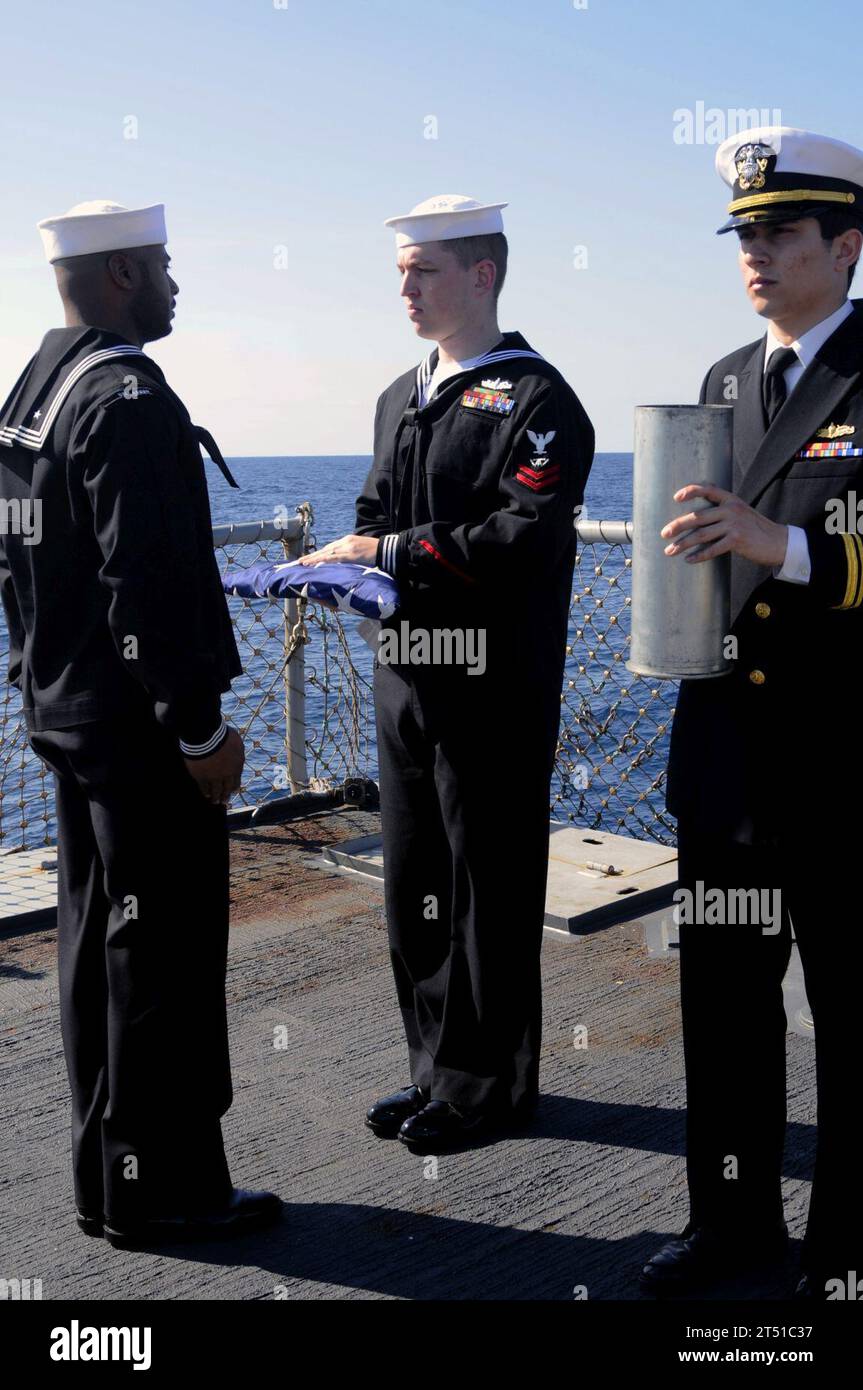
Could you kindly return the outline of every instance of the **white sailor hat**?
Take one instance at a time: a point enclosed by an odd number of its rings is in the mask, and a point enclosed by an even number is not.
[[[426,242],[503,233],[502,210],[508,203],[483,204],[462,195],[438,195],[419,204],[408,214],[387,219],[384,225],[395,229],[398,247]]]
[[[716,170],[732,190],[733,196],[726,210],[733,216],[718,232],[723,233],[747,224],[796,220],[830,208],[842,208],[863,220],[863,151],[835,139],[784,126],[759,126],[726,138],[716,152]]]
[[[37,224],[49,264],[64,258],[152,245],[166,245],[167,237],[163,203],[132,210],[111,201],[99,200],[78,204],[63,215],[42,220]]]

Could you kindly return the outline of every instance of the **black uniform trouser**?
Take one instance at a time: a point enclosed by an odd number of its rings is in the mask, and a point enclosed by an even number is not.
[[[559,726],[560,681],[522,690],[492,676],[470,676],[462,669],[376,665],[374,684],[380,779],[386,910],[392,965],[408,1046],[412,1081],[436,1099],[467,1107],[532,1108],[537,1099],[541,1026],[540,960],[548,863],[550,781]]]
[[[763,1225],[782,1221],[781,1177],[786,1108],[786,1022],[781,988],[791,949],[791,917],[814,1021],[817,1089],[817,1153],[804,1248],[804,1267],[819,1275],[847,1279],[848,1270],[863,1270],[860,1180],[860,990],[863,977],[863,933],[856,875],[860,849],[836,836],[822,845],[786,838],[773,848],[749,846],[689,831],[683,822],[679,828],[679,884],[693,892],[698,881],[712,887],[781,890],[781,927],[774,935],[756,926],[682,925],[680,929],[682,1014],[687,1086],[687,1162],[692,1221],[733,1231],[745,1225]]]
[[[72,1148],[76,1204],[87,1216],[104,1214],[109,1224],[223,1200],[231,1188],[219,1121],[233,1099],[224,1002],[229,910],[227,811],[206,802],[185,768],[175,740],[149,715],[134,714],[29,736],[34,750],[55,773],[58,832],[58,961],[62,1036],[72,1097]]]

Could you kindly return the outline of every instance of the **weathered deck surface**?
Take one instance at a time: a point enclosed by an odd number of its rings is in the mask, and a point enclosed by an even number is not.
[[[162,1254],[125,1254],[77,1233],[70,1187],[67,1086],[59,1034],[53,930],[0,935],[0,1277],[42,1278],[43,1298],[272,1299],[279,1288],[291,1298],[521,1299],[568,1300],[580,1284],[592,1299],[636,1299],[638,1268],[661,1240],[682,1227],[686,1214],[683,1144],[683,1064],[677,1004],[677,965],[673,959],[648,959],[638,921],[615,926],[578,941],[545,934],[545,1034],[541,1113],[530,1131],[436,1162],[411,1156],[399,1143],[376,1140],[361,1124],[369,1101],[406,1080],[405,1060],[387,955],[381,892],[371,885],[318,872],[302,861],[320,845],[374,831],[376,816],[347,811],[291,825],[233,833],[234,910],[229,979],[235,1100],[223,1123],[235,1183],[278,1190],[288,1204],[282,1226],[244,1244],[177,1248]],[[814,1051],[811,1041],[789,1034],[789,1126],[785,1168],[787,1214],[793,1237],[802,1236],[814,1147]],[[793,1265],[764,1286],[728,1285],[717,1297],[784,1297],[793,1285]],[[588,1027],[588,1050],[573,1048],[573,1029]],[[288,1048],[274,1048],[274,1028],[287,1028]]]

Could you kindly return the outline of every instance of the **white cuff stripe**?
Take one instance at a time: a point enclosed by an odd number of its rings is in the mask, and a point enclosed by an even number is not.
[[[193,744],[185,743],[181,738],[179,742],[181,751],[187,757],[205,756],[214,750],[220,742],[227,728],[226,721],[222,718],[218,729],[204,744]]]
[[[396,563],[396,549],[399,533],[391,533],[383,537],[381,556],[382,568],[388,573],[393,576],[395,575]]]

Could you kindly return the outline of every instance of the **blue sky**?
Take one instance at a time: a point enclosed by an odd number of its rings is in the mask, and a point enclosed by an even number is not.
[[[600,450],[629,450],[635,404],[694,400],[706,366],[732,348],[761,335],[735,269],[735,237],[715,237],[728,198],[713,168],[714,143],[680,143],[684,112],[719,111],[732,131],[737,110],[753,110],[863,146],[856,57],[863,24],[855,7],[829,0],[817,4],[608,0],[440,0],[422,7],[388,0],[194,0],[129,4],[126,0],[41,0],[6,17],[0,107],[5,197],[0,230],[0,397],[9,388],[46,329],[61,322],[52,273],[43,258],[35,222],[88,198],[109,198],[132,206],[164,201],[180,296],[174,334],[151,349],[194,414],[232,455],[368,453],[375,399],[390,380],[426,354],[399,301],[394,238],[381,222],[442,191],[505,202],[511,266],[501,303],[501,327],[518,329],[566,374],[595,421]]]

